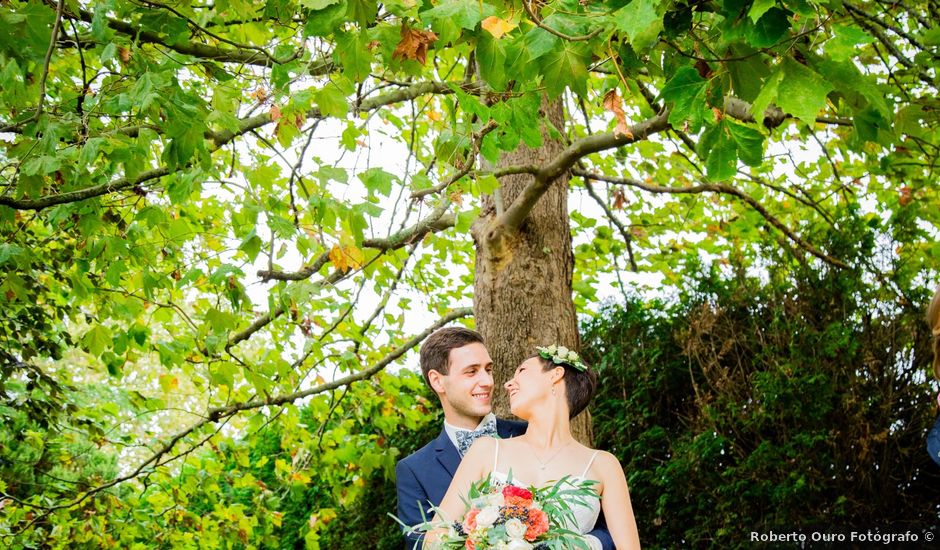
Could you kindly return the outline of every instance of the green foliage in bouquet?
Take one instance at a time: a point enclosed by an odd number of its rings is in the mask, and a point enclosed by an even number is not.
[[[511,472],[506,482],[495,482],[490,475],[473,483],[463,500],[467,508],[462,517],[454,520],[445,518],[439,522],[427,522],[415,527],[415,531],[426,532],[438,529],[447,530],[436,541],[434,548],[488,550],[501,548],[551,550],[591,550],[583,536],[571,528],[578,525],[574,510],[578,507],[590,507],[589,500],[597,497],[594,481],[566,476],[545,487],[524,487],[514,484]],[[442,515],[438,509],[433,510]]]

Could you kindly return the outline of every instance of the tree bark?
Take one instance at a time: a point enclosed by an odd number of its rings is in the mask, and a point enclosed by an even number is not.
[[[476,247],[476,269],[474,283],[474,312],[477,328],[483,336],[494,363],[494,379],[497,387],[494,397],[494,412],[501,417],[511,417],[503,385],[522,361],[535,353],[535,346],[558,344],[577,350],[580,346],[576,314],[572,298],[573,257],[567,199],[569,176],[567,171],[553,181],[517,231],[506,231],[498,225],[498,214],[514,200],[532,179],[530,174],[511,175],[501,178],[498,194],[483,197],[480,216],[474,223],[472,231]],[[524,145],[500,158],[499,168],[520,165],[546,166],[564,150],[564,144],[548,135],[545,124],[549,123],[560,129],[564,127],[564,110],[560,99],[549,101],[543,97],[541,124],[544,144],[535,150]],[[579,441],[590,444],[592,439],[590,416],[586,411],[572,421],[572,432]]]

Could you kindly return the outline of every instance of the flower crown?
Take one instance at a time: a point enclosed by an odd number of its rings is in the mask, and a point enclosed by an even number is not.
[[[581,361],[581,359],[576,352],[563,346],[550,345],[546,347],[536,347],[536,350],[541,358],[552,361],[555,365],[567,365],[580,372],[585,372],[587,369],[587,365]]]

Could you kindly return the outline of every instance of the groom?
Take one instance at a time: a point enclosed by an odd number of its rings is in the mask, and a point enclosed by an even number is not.
[[[507,438],[523,434],[527,425],[521,422],[498,419],[490,412],[494,384],[492,374],[493,363],[479,333],[462,327],[446,327],[435,332],[425,340],[420,351],[420,363],[424,379],[440,398],[445,418],[442,432],[438,437],[411,455],[398,462],[396,469],[398,500],[398,518],[407,525],[417,525],[434,517],[430,507],[440,504],[453,478],[462,456],[476,438],[485,435]],[[605,527],[591,532],[587,537],[596,537],[593,546],[613,550],[612,540]],[[406,534],[405,549],[421,549],[421,536]]]

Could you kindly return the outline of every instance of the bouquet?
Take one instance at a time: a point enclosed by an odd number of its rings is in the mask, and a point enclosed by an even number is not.
[[[442,524],[425,523],[415,528],[422,531],[436,530],[445,532],[436,541],[436,548],[476,550],[506,550],[591,549],[582,535],[570,529],[577,524],[573,510],[577,506],[588,506],[586,499],[596,495],[592,481],[586,480],[576,481],[568,475],[551,486],[539,489],[520,487],[511,483],[511,478],[505,483],[495,483],[488,477],[472,485],[465,502],[468,508],[460,520]]]

